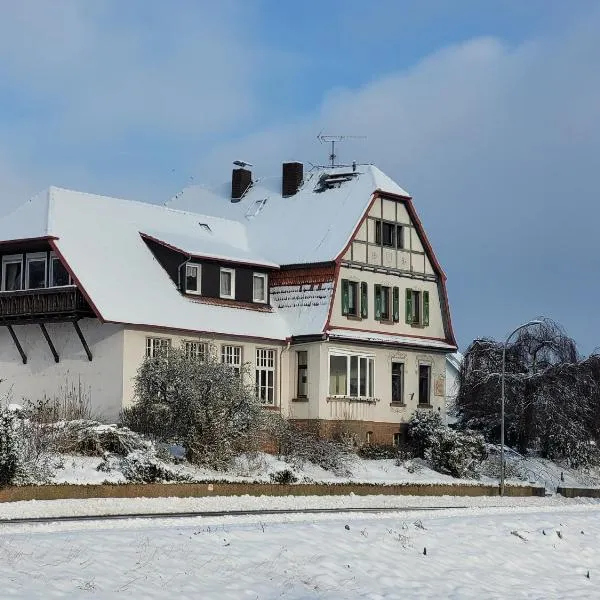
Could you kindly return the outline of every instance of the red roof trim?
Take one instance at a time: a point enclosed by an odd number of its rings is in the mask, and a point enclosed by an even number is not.
[[[44,236],[29,238],[22,238],[7,240],[1,240],[0,245],[7,245],[20,243],[27,242],[33,242],[48,241],[48,242],[59,239],[55,236],[47,235],[49,236]]]
[[[59,238],[50,238],[49,240],[50,246],[64,266],[86,300],[101,323],[107,322],[103,318],[99,310],[77,277],[67,261],[56,245],[55,240]]]
[[[413,334],[397,333],[392,333],[385,331],[380,331],[367,329],[346,327],[343,328],[339,327],[329,327],[327,332],[341,331],[339,332],[348,331],[354,331],[368,333],[372,333],[380,335],[387,335],[392,336],[396,335],[409,338],[420,339],[449,343],[447,339],[429,336],[425,336]]]
[[[152,241],[174,251],[178,252],[191,258],[210,260],[230,264],[240,264],[257,267],[271,269],[275,270],[281,268],[273,263],[266,264],[264,263],[258,263],[241,259],[234,260],[222,257],[218,257],[207,255],[193,254],[178,247],[143,232],[139,232],[141,237]]]
[[[176,328],[156,325],[132,323],[120,321],[104,321],[107,323],[120,324],[136,330],[145,330],[165,332],[181,333],[199,336],[217,336],[233,340],[240,339],[244,339],[260,341],[274,343],[282,345],[287,343],[292,338],[271,338],[256,336],[252,336],[240,334],[228,334],[210,331]]]

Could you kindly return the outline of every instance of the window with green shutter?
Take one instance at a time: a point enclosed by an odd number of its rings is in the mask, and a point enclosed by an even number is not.
[[[398,323],[399,319],[399,288],[394,286],[393,291],[393,321]]]
[[[377,320],[381,319],[382,307],[382,302],[381,285],[376,284],[374,287],[375,309],[375,319]]]
[[[424,290],[423,295],[423,325],[428,327],[429,323],[429,292]]]
[[[368,318],[368,286],[367,282],[361,282],[361,318]]]
[[[342,315],[347,315],[349,311],[349,284],[348,280],[343,279],[341,280],[342,300]]]
[[[407,324],[413,324],[412,296],[412,289],[406,289],[405,304],[405,320]]]

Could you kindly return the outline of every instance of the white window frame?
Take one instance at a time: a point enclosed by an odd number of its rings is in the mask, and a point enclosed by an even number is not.
[[[2,257],[2,291],[6,291],[6,265],[11,264],[15,264],[19,263],[21,266],[21,270],[20,285],[19,290],[23,290],[24,281],[23,254],[14,254],[12,255],[7,255]]]
[[[221,298],[230,299],[235,299],[235,269],[221,267],[219,275],[219,290]],[[224,273],[231,273],[231,286],[230,295],[223,294],[221,276]]]
[[[221,347],[221,363],[227,364],[231,366],[236,374],[237,375],[241,374],[242,360],[242,346],[236,345],[223,344]]]
[[[48,273],[48,287],[65,287],[72,284],[72,279],[69,273],[69,283],[63,286],[59,286],[53,285],[54,273],[54,261],[56,261],[61,264],[62,264],[59,258],[56,253],[52,251],[49,258]]]
[[[171,338],[161,337],[146,337],[146,354],[145,354],[147,358],[153,358],[157,356],[160,350],[164,348],[168,351],[171,346],[172,342]]]
[[[47,287],[48,275],[48,258],[46,252],[34,252],[32,253],[26,253],[25,258],[25,277],[23,283],[23,289],[43,289]],[[30,263],[35,262],[42,262],[43,260],[44,266],[44,285],[39,288],[29,288],[29,277]]]
[[[187,262],[185,266],[185,274],[184,278],[185,286],[185,292],[190,294],[201,295],[201,281],[202,273],[201,264],[189,262]],[[187,272],[188,268],[195,268],[197,273],[196,278],[197,283],[196,285],[196,289],[192,289],[187,287]]]
[[[206,360],[208,350],[208,346],[206,342],[195,340],[184,340],[183,345],[184,351],[187,358],[197,359],[201,362],[205,362]]]
[[[267,274],[254,272],[253,275],[253,302],[260,303],[267,303],[268,293],[268,278]],[[258,298],[256,294],[254,283],[254,278],[260,278],[263,280],[264,288],[264,298]]]
[[[374,383],[376,379],[375,372],[375,356],[371,354],[348,352],[341,350],[334,350],[329,352],[328,359],[328,393],[329,397],[365,399],[371,399],[375,397]],[[331,356],[346,357],[346,394],[330,394],[331,360]],[[358,395],[351,395],[350,384],[351,358],[357,357],[357,379],[358,383],[357,387]],[[365,379],[366,395],[360,395],[361,363],[361,359],[366,359],[366,375]],[[372,369],[368,368],[371,363]]]
[[[405,361],[401,360],[395,360],[395,359],[391,361],[390,370],[390,376],[391,392],[392,396],[390,401],[395,404],[405,404],[405,372],[406,368],[405,365]],[[394,399],[393,394],[393,379],[394,381],[393,366],[394,364],[401,365],[400,380],[401,387],[400,392],[400,400]]]
[[[276,364],[277,358],[275,349],[269,348],[256,348],[255,377],[255,384],[257,397],[262,404],[271,406],[275,406],[276,402]],[[271,375],[271,385],[268,384],[269,372]],[[263,376],[266,383],[262,383]]]

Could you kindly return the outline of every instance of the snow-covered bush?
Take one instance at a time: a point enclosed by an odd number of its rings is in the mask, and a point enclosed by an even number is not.
[[[417,410],[409,421],[408,433],[415,446],[418,455],[428,459],[434,469],[451,475],[455,477],[464,477],[476,475],[478,467],[487,455],[485,443],[483,436],[469,431],[462,432],[451,429],[443,425],[439,413]]]
[[[297,482],[298,478],[291,469],[284,469],[270,474],[271,482],[279,484],[292,484]]]
[[[416,455],[423,458],[427,449],[431,446],[433,438],[437,436],[440,429],[444,427],[440,414],[436,412],[428,410],[418,410],[413,413],[408,423],[408,435],[414,447]]]
[[[398,448],[397,446],[381,444],[364,444],[358,449],[358,454],[361,458],[374,460],[389,459],[393,459],[398,457]]]
[[[262,419],[262,409],[253,387],[247,383],[251,378],[248,368],[244,367],[239,375],[228,365],[220,362],[212,355],[202,362],[196,358],[187,356],[183,349],[172,348],[158,356],[145,359],[138,371],[135,381],[135,404],[123,413],[123,423],[135,431],[148,434],[159,441],[184,445],[188,461],[218,469],[226,469],[235,455],[256,449],[259,445]]]
[[[113,471],[120,471],[129,483],[181,482],[187,482],[191,480],[189,476],[178,472],[169,465],[160,460],[157,456],[153,447],[149,449],[145,450],[136,450],[124,456],[107,453],[103,456],[103,459],[97,468],[98,471],[108,472]]]
[[[19,426],[19,419],[16,412],[8,409],[0,409],[0,485],[5,485],[12,482],[20,465],[22,454],[23,439],[21,435],[21,430]]]
[[[300,466],[308,462],[339,475],[349,475],[349,465],[353,455],[348,446],[338,441],[326,438],[321,435],[320,423],[316,422],[303,427],[291,421],[284,419],[280,414],[272,414],[267,417],[265,425],[266,432],[277,445],[279,454],[292,464]]]
[[[431,439],[431,444],[426,452],[426,456],[431,462],[434,469],[461,478],[476,475],[478,467],[487,455],[484,438],[479,434],[456,431],[446,427],[441,427]]]

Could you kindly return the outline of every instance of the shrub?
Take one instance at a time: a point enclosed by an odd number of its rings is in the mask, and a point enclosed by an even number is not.
[[[191,462],[219,469],[227,468],[232,458],[243,452],[254,450],[259,446],[262,418],[262,410],[253,387],[245,382],[251,381],[251,374],[246,366],[238,376],[230,366],[217,361],[213,355],[204,362],[186,355],[183,349],[172,348],[167,352],[144,360],[138,371],[135,381],[135,405],[123,412],[123,423],[133,430],[148,434],[162,442],[180,444],[186,449],[186,456]]]
[[[293,464],[301,466],[307,462],[317,465],[338,475],[346,475],[350,474],[349,465],[352,454],[348,447],[343,443],[323,437],[321,433],[321,424],[316,422],[304,427],[287,420],[277,413],[269,416],[266,421],[266,433],[277,443],[279,454]]]
[[[414,447],[416,455],[423,458],[427,449],[431,446],[433,440],[437,435],[440,429],[444,427],[439,412],[423,410],[418,410],[413,413],[408,424],[408,435]]]
[[[97,470],[107,472],[114,470],[120,471],[129,483],[178,482],[187,482],[192,480],[188,475],[179,473],[160,461],[156,455],[153,446],[149,449],[144,451],[140,450],[136,450],[124,456],[113,455],[106,453],[103,457],[103,461],[98,465]]]
[[[271,473],[270,476],[271,482],[279,484],[292,484],[297,482],[298,480],[297,476],[289,469],[285,469],[275,473]]]
[[[416,411],[409,421],[409,435],[415,447],[418,456],[427,458],[434,469],[447,473],[455,477],[464,477],[477,475],[477,468],[486,457],[487,453],[483,436],[469,431],[462,432],[451,429],[443,425],[439,413],[424,411]]]
[[[381,444],[365,444],[358,449],[358,454],[361,458],[378,460],[383,459],[392,459],[398,457],[398,448],[397,446]]]
[[[12,482],[21,463],[23,440],[20,434],[19,420],[15,412],[7,409],[0,409],[0,485],[5,485]]]

